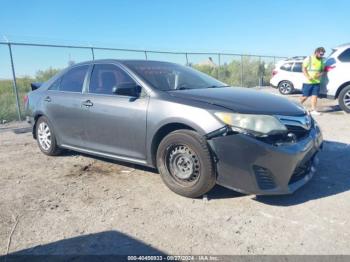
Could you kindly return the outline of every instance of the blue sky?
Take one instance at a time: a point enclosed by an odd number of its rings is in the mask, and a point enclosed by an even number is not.
[[[0,40],[5,36],[8,40],[17,41],[74,44],[86,44],[124,48],[139,49],[210,52],[226,52],[251,54],[285,56],[308,55],[316,46],[325,46],[329,54],[333,47],[350,41],[350,22],[349,18],[350,1],[342,0],[325,1],[271,0],[260,1],[256,0],[237,1],[231,0],[168,0],[117,0],[81,1],[53,0],[49,1],[37,0],[26,1],[0,0]],[[92,58],[89,52],[84,50],[14,47],[14,54],[17,75],[32,74],[49,66],[58,67],[65,67],[69,58],[76,61],[88,60]],[[10,73],[8,51],[6,46],[0,46],[0,78],[7,77]],[[143,56],[100,51],[96,53],[97,58],[120,57],[143,58]],[[153,55],[152,59],[171,60],[182,63],[185,57]],[[194,61],[207,59],[204,56],[189,58]]]

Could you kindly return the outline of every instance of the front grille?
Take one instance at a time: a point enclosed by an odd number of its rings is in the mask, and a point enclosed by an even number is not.
[[[308,136],[310,132],[310,128],[309,130],[302,128],[304,127],[299,126],[289,125],[285,125],[288,130],[288,133],[291,133],[295,135],[297,141],[301,140]]]
[[[311,130],[314,126],[314,120],[308,115],[304,115],[306,116],[295,116],[297,117],[289,116],[278,116],[279,120],[285,125],[288,131],[289,136],[293,138],[296,142],[301,140],[309,136]]]
[[[295,183],[296,182],[302,179],[309,173],[310,173],[312,164],[312,159],[310,159],[310,160],[301,165],[296,168],[291,178],[290,179],[289,184]]]
[[[261,190],[269,190],[275,188],[276,186],[274,179],[270,171],[267,169],[263,167],[254,165],[253,168],[256,177],[257,183],[258,185]]]
[[[284,124],[288,131],[285,132],[270,134],[266,136],[256,137],[259,140],[263,142],[277,146],[282,144],[289,143],[295,143],[300,141],[304,139],[310,135],[311,130],[315,127],[313,118],[308,115],[300,116],[284,116],[278,115],[276,116],[282,124]]]

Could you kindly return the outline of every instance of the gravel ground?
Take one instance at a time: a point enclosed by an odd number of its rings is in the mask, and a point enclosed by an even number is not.
[[[166,188],[156,171],[151,169],[69,152],[59,157],[48,157],[41,153],[24,123],[9,123],[0,127],[0,255],[9,254],[147,254],[161,253],[170,254],[350,254],[350,135],[350,116],[341,111],[336,105],[335,101],[322,100],[319,109],[325,113],[316,117],[324,133],[325,145],[320,157],[320,168],[312,181],[292,195],[283,196],[261,197],[242,195],[233,191],[217,186],[203,199],[189,199],[176,195]],[[298,99],[299,95],[290,95],[289,99]],[[268,92],[277,93],[274,89],[263,89]]]

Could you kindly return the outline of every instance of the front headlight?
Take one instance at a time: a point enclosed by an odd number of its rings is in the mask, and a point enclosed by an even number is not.
[[[265,136],[273,134],[282,133],[286,132],[287,129],[276,117],[267,115],[262,115],[244,114],[221,112],[216,112],[215,114],[221,121],[230,126],[234,132],[249,134],[256,136]]]

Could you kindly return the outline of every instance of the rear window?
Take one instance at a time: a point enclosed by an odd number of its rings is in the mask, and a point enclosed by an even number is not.
[[[296,62],[298,63],[295,63],[292,69],[293,72],[302,72],[302,63],[300,62]]]
[[[293,63],[287,63],[283,64],[280,68],[282,70],[287,71],[291,71],[291,70]]]
[[[82,92],[82,89],[86,74],[88,69],[88,65],[84,65],[86,66],[80,66],[72,68],[72,69],[65,73],[60,84],[59,90],[61,91],[74,92]]]
[[[343,62],[350,62],[350,48],[346,50],[338,56],[338,59]]]

